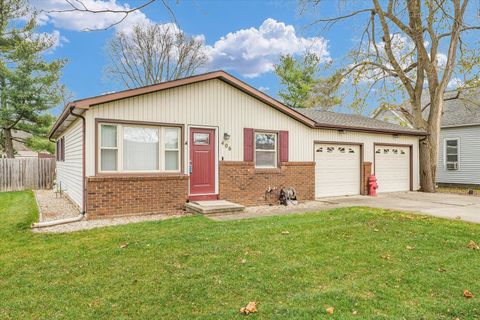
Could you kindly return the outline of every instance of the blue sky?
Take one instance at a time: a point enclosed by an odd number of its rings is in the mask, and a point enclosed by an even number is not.
[[[325,61],[332,60],[335,66],[343,66],[348,63],[347,55],[358,43],[361,32],[360,27],[365,26],[366,16],[355,17],[336,24],[326,31],[319,26],[311,26],[311,22],[320,16],[325,17],[332,17],[351,12],[357,6],[364,6],[366,2],[334,1],[322,1],[317,13],[309,10],[300,15],[299,1],[276,1],[246,0],[242,1],[198,0],[170,1],[179,28],[189,35],[204,38],[210,61],[205,71],[223,69],[275,98],[280,87],[278,81],[272,70],[280,55],[285,53],[300,54],[307,49],[318,53]],[[49,59],[64,58],[68,60],[62,80],[72,95],[73,99],[77,99],[123,89],[119,85],[107,80],[103,71],[108,62],[105,52],[106,43],[118,31],[128,31],[135,23],[171,23],[172,19],[159,0],[145,8],[128,16],[123,23],[104,31],[82,31],[87,28],[94,29],[104,28],[121,19],[118,15],[112,14],[49,13],[49,10],[69,9],[66,0],[30,0],[32,6],[39,10],[43,10],[38,17],[39,31],[54,34],[57,40],[56,46],[46,55]],[[120,9],[134,6],[146,2],[146,0],[79,0],[92,9]],[[378,99],[373,93],[365,113],[370,112],[379,105]],[[440,51],[439,61],[446,59],[446,55]],[[398,41],[401,47],[406,44],[399,36]],[[349,112],[347,108],[341,107],[336,110]],[[60,106],[53,111],[57,114],[61,108]]]
[[[241,79],[275,97],[279,89],[278,79],[271,70],[271,65],[275,63],[280,53],[289,52],[299,55],[307,45],[314,48],[326,59],[343,57],[352,45],[348,28],[344,25],[320,34],[319,28],[307,27],[314,16],[310,14],[299,15],[298,1],[251,1],[180,1],[171,5],[180,28],[188,34],[205,37],[205,44],[212,47],[217,56],[226,52],[234,58],[233,62],[216,61],[207,67],[211,69],[224,69]],[[118,20],[118,15],[99,15],[95,16],[74,14],[41,14],[39,31],[53,33],[58,37],[58,44],[48,55],[48,59],[65,58],[69,61],[64,69],[62,80],[75,99],[120,90],[120,86],[106,79],[103,70],[108,61],[105,52],[105,45],[117,30],[127,29],[136,22],[147,20],[154,23],[168,23],[172,21],[168,13],[160,3],[155,3],[128,18],[123,24],[105,31],[81,31],[85,28],[106,25],[112,21]],[[51,10],[64,8],[65,4],[64,0],[31,0],[32,5],[39,9]],[[89,0],[84,2],[98,4],[104,2],[106,6],[113,7],[139,4],[139,0],[129,1],[99,1]],[[327,5],[325,9],[330,10],[332,15],[338,13],[337,7]],[[269,46],[277,49],[266,50]],[[272,51],[266,56],[265,51]],[[262,47],[261,41],[266,41]]]

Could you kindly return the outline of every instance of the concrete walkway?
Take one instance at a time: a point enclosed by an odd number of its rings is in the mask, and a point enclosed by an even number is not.
[[[434,194],[417,192],[402,192],[398,193],[391,193],[381,194],[376,197],[360,196],[354,196],[325,198],[319,199],[317,206],[310,206],[307,210],[299,208],[291,207],[288,213],[302,213],[315,211],[319,211],[342,207],[363,206],[395,210],[430,215],[442,218],[453,219],[457,219],[470,222],[480,223],[480,197],[439,193]],[[259,210],[250,214],[249,212],[229,215],[218,215],[210,218],[216,220],[233,220],[257,217],[276,214],[270,212],[264,214]]]

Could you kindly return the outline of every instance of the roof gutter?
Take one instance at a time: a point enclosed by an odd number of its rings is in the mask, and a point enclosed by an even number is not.
[[[86,152],[86,122],[85,118],[81,115],[74,113],[75,108],[74,104],[68,108],[69,112],[68,114],[73,116],[82,120],[82,210],[81,214],[84,216],[86,212],[86,158],[85,160]]]

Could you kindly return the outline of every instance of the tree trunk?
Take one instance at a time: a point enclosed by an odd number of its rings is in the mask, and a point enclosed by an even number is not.
[[[7,158],[14,158],[14,154],[13,141],[12,136],[11,129],[8,129],[4,128],[3,131],[4,145],[5,151]]]
[[[426,129],[428,135],[424,140],[420,142],[420,175],[421,190],[425,192],[435,192],[436,188],[436,174],[439,151],[441,120],[443,109],[443,93],[432,95],[431,102],[428,123]]]
[[[426,192],[435,192],[435,182],[432,168],[431,155],[432,144],[433,146],[430,136],[427,136],[424,140],[420,141],[420,150],[419,148],[420,156],[420,181],[421,191]]]

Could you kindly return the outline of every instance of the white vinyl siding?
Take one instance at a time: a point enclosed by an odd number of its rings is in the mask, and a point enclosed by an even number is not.
[[[418,167],[418,137],[401,135],[395,138],[390,134],[376,134],[364,132],[345,131],[342,133],[337,130],[312,129],[245,93],[218,79],[215,79],[170,89],[93,106],[85,114],[87,121],[87,176],[95,176],[95,118],[99,118],[183,124],[186,128],[190,126],[204,126],[217,128],[220,138],[226,134],[230,135],[227,148],[219,145],[218,152],[218,158],[228,161],[243,161],[243,128],[253,128],[257,130],[277,131],[284,130],[289,132],[289,161],[314,161],[314,140],[321,141],[364,143],[364,161],[373,162],[373,143],[413,144],[414,156],[414,189],[418,189],[419,184]],[[188,134],[184,142],[184,168],[188,174]]]
[[[440,183],[465,184],[480,184],[480,125],[478,126],[469,126],[453,128],[442,128],[440,134],[440,141],[439,156],[437,168],[437,182]],[[458,170],[447,170],[446,147],[445,149],[446,140],[454,140],[458,138]]]
[[[82,148],[83,144],[82,131],[82,124],[81,120],[77,120],[58,138],[64,137],[64,144],[65,142],[64,151],[65,149],[64,161],[56,161],[57,169],[57,175],[56,179],[57,187],[61,187],[71,200],[73,200],[78,207],[82,209],[83,200],[82,181],[83,170],[82,165],[83,165],[82,160],[83,153]]]

